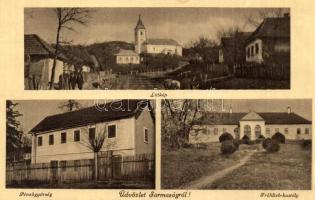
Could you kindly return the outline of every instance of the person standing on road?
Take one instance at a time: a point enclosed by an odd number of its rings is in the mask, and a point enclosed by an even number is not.
[[[84,81],[82,71],[81,69],[77,75],[77,82],[79,90],[82,90]]]
[[[70,89],[75,90],[76,82],[76,76],[74,72],[71,72],[69,82],[70,80]]]

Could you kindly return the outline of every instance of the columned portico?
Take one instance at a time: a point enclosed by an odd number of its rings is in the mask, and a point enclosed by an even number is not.
[[[254,112],[251,112],[246,115],[240,120],[240,138],[243,138],[244,135],[246,135],[251,139],[249,140],[254,140],[258,138],[260,134],[265,136],[265,130],[266,132],[265,125],[265,121],[261,116]]]

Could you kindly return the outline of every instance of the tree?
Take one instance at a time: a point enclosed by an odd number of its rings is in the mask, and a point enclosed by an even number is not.
[[[60,49],[60,35],[62,30],[65,29],[72,31],[76,30],[72,27],[73,24],[77,24],[86,25],[88,20],[90,11],[88,9],[78,8],[55,8],[54,11],[57,17],[58,22],[57,29],[54,57],[52,70],[51,74],[51,78],[50,90],[51,88],[52,90],[54,81],[55,75],[56,62],[59,54]]]
[[[17,118],[23,115],[14,109],[18,104],[10,100],[7,100],[6,103],[6,156],[9,161],[10,161],[14,160],[14,156],[18,153],[21,148],[22,144],[21,140],[23,132],[19,129],[20,123],[16,118]]]
[[[285,13],[289,13],[289,9],[287,8],[264,8],[266,9],[261,9],[253,14],[247,16],[246,21],[246,25],[248,25],[256,28],[257,27],[258,27],[265,18],[270,17],[283,17]]]
[[[71,99],[63,103],[58,107],[63,110],[65,109],[67,111],[73,111],[75,109],[79,109],[81,108],[81,104],[77,101],[75,100],[71,100]]]
[[[107,136],[106,127],[108,125],[104,124],[104,126],[96,128],[95,127],[95,132],[91,134],[87,131],[86,132],[85,136],[82,140],[82,144],[92,151],[94,154],[94,180],[97,181],[98,179],[98,154],[104,147],[105,140]],[[115,145],[115,141],[111,142],[107,142],[105,148],[108,149],[109,149]]]

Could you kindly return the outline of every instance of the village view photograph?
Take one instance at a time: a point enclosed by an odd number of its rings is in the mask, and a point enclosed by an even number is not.
[[[99,188],[118,189],[155,189],[155,101],[149,100],[6,100],[6,188],[56,188],[69,189],[86,188],[95,189]]]
[[[120,89],[137,90],[170,89],[193,89],[198,90],[221,89],[290,89],[291,72],[290,59],[290,8],[135,8],[24,8],[24,90],[93,90]]]
[[[198,99],[183,99],[179,100],[166,100],[162,101],[161,132],[161,189],[199,189],[222,190],[311,190],[312,168],[312,99],[306,99],[225,99],[221,100],[217,99],[210,100]]]

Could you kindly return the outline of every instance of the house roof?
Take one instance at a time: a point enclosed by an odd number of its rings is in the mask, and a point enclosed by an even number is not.
[[[60,130],[93,124],[121,119],[128,118],[135,116],[136,118],[140,115],[143,110],[147,106],[151,108],[150,104],[148,100],[120,100],[122,101],[111,102],[97,106],[89,107],[74,111],[48,116],[38,123],[30,132],[35,134],[38,133],[48,132],[58,130]],[[153,117],[152,111],[151,116]]]
[[[140,55],[135,52],[136,51],[130,50],[120,49],[119,53],[115,54],[117,56],[138,56]]]
[[[135,29],[145,29],[145,25],[144,27],[143,23],[141,19],[141,15],[139,15],[139,18],[136,26]]]
[[[203,125],[203,124],[216,125],[238,125],[239,123],[248,113],[208,113],[199,118],[196,122],[196,124]],[[275,113],[277,112],[266,112],[264,113],[257,113],[265,122],[265,124],[311,124],[312,122],[304,118],[297,114],[292,112],[289,114],[285,112]]]
[[[49,44],[37,35],[35,34],[27,34],[25,35],[24,36],[24,54],[35,55],[40,55],[53,56],[55,52],[55,49]],[[63,54],[59,54],[58,57],[63,59],[67,59],[66,58]]]
[[[144,44],[159,45],[171,45],[180,46],[179,43],[172,39],[158,39],[150,38],[152,39],[147,39]]]
[[[230,46],[234,46],[234,43],[245,42],[248,37],[253,33],[251,32],[238,32],[232,36],[228,37],[221,37],[221,47],[224,47],[229,48]]]
[[[290,38],[290,17],[275,17],[271,18],[265,18],[261,24],[258,27],[250,36],[248,40],[251,40],[257,38]]]

